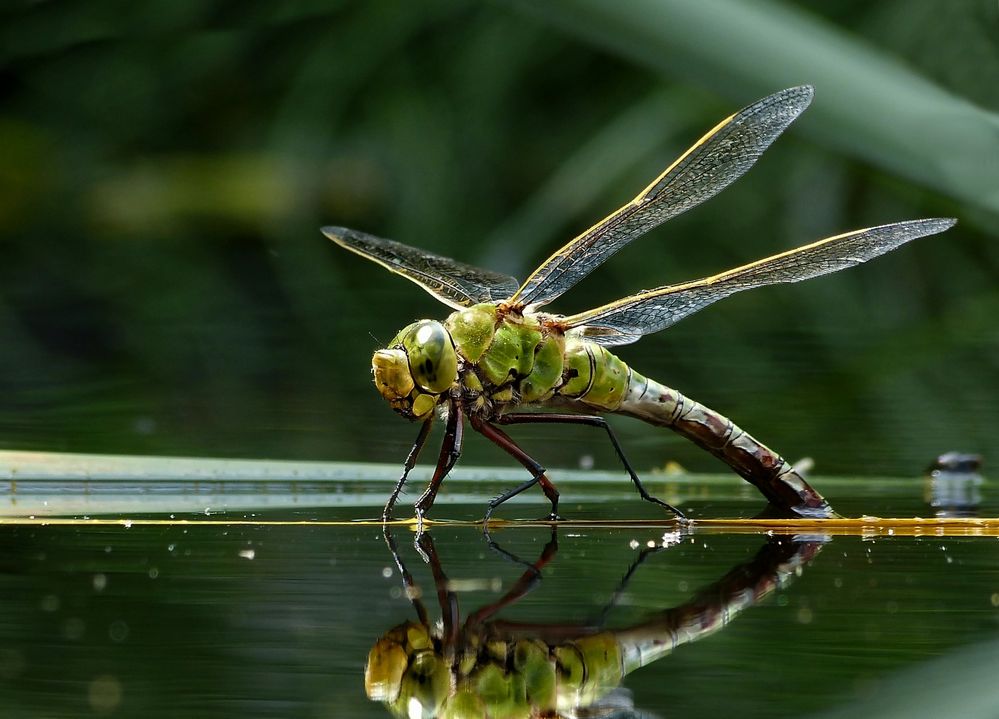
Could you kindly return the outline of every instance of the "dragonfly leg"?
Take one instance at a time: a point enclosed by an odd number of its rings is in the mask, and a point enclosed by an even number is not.
[[[414,579],[401,558],[394,538],[388,526],[383,524],[383,537],[391,553],[402,578],[405,594],[412,604],[417,614],[420,623],[424,626],[429,626],[428,612],[420,598],[420,593]]]
[[[556,525],[552,525],[551,538],[542,551],[541,555],[533,564],[519,558],[501,547],[485,532],[485,538],[490,548],[507,560],[525,567],[525,571],[506,594],[502,598],[483,607],[468,616],[465,623],[466,628],[481,625],[501,610],[516,603],[539,585],[542,579],[541,570],[556,557],[558,549]]]
[[[584,415],[549,413],[512,413],[498,416],[495,421],[500,424],[541,424],[545,423],[564,424],[581,424],[601,428],[605,430],[618,456],[643,499],[663,507],[671,512],[679,519],[684,519],[685,515],[677,508],[649,493],[624,453],[623,449],[610,426],[603,417],[595,415]]]
[[[423,518],[434,502],[441,483],[453,467],[460,456],[463,438],[463,416],[459,402],[452,400],[449,405],[448,417],[446,422],[445,433],[434,474],[424,493],[415,504],[417,520],[421,527]]]
[[[459,629],[460,615],[457,594],[453,591],[442,566],[432,538],[429,533],[421,533],[416,540],[416,546],[426,563],[430,566],[437,592],[438,603],[440,607],[443,627],[443,634],[442,638],[446,646],[455,646]]]
[[[408,475],[415,465],[429,435],[432,425],[432,414],[421,426],[419,433],[405,462],[403,472],[388,500],[383,508],[382,521],[387,522],[392,520],[392,510],[407,480]]]
[[[524,451],[503,431],[489,422],[476,415],[472,415],[470,419],[473,428],[485,436],[515,459],[532,474],[531,479],[498,496],[489,502],[484,521],[487,525],[494,510],[503,503],[533,486],[540,483],[545,494],[551,503],[551,512],[548,518],[553,521],[559,520],[558,510],[559,492],[552,482],[546,476],[544,467]]]
[[[643,547],[638,556],[629,567],[618,584],[607,603],[602,609],[597,617],[590,625],[601,629],[606,625],[609,614],[618,604],[624,595],[627,588],[638,568],[652,555],[666,550],[675,545],[659,544],[651,547]]]

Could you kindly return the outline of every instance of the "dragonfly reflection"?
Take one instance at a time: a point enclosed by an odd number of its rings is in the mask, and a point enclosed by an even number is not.
[[[599,619],[590,624],[539,624],[506,621],[496,616],[540,584],[542,569],[556,558],[558,547],[554,529],[551,539],[533,563],[524,562],[490,541],[491,547],[510,560],[525,565],[525,571],[500,599],[473,612],[462,622],[459,613],[457,593],[447,578],[430,534],[420,534],[415,545],[432,571],[442,619],[433,624],[421,599],[422,593],[406,566],[390,533],[385,535],[417,617],[385,632],[371,649],[365,671],[365,688],[369,698],[383,703],[393,715],[409,719],[521,717],[608,716],[631,708],[629,695],[618,688],[626,675],[667,655],[683,644],[694,642],[722,629],[740,612],[756,604],[792,579],[820,550],[823,539],[770,536],[752,559],[737,566],[682,604],[653,613],[639,623],[616,629],[605,628],[604,619],[643,562],[666,545],[644,549],[630,566]]]

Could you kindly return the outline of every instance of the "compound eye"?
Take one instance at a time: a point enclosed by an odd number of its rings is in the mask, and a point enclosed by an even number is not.
[[[457,377],[457,356],[450,335],[441,323],[431,320],[424,320],[415,324],[403,340],[403,345],[408,357],[411,374],[417,384],[429,393],[440,394],[450,387]]]

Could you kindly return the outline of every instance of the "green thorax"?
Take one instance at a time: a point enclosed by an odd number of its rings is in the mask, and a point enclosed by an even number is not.
[[[459,354],[464,361],[460,376],[464,391],[473,395],[480,392],[485,399],[495,403],[529,403],[541,401],[551,396],[563,379],[564,353],[564,337],[561,331],[530,314],[500,313],[496,304],[484,303],[453,313],[445,322]]]
[[[531,314],[501,313],[496,304],[483,303],[453,313],[444,323],[462,360],[459,376],[465,395],[481,404],[540,403],[556,395],[578,400],[593,408],[604,410],[616,410],[626,395],[633,373],[627,364],[600,345],[571,336],[566,337],[555,323]]]
[[[389,631],[372,648],[365,671],[365,687],[369,698],[383,702],[395,716],[412,718],[414,706],[420,710],[417,716],[445,719],[524,719],[528,717],[562,715],[593,704],[619,685],[623,675],[623,655],[614,633],[609,631],[551,643],[538,638],[516,638],[475,632],[464,635],[465,644],[452,654],[436,640],[426,626],[408,622]]]

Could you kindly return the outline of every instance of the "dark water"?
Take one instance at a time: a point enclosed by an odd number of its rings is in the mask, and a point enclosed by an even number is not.
[[[337,505],[315,487],[266,491],[295,499],[292,507],[237,512],[134,515],[130,524],[0,523],[0,695],[4,717],[384,717],[388,709],[365,696],[365,664],[378,639],[408,621],[410,634],[420,626],[417,597],[432,628],[443,615],[436,589],[453,594],[444,627],[454,627],[458,648],[478,644],[471,675],[488,667],[499,687],[482,682],[499,716],[513,716],[525,704],[495,698],[510,687],[514,646],[529,639],[553,652],[573,650],[607,629],[647,640],[680,637],[681,647],[623,677],[591,657],[586,672],[601,677],[592,716],[714,717],[999,716],[999,695],[994,678],[999,665],[999,539],[995,536],[790,536],[698,530],[679,535],[667,521],[654,525],[502,526],[487,540],[478,526],[438,523],[419,542],[407,526],[395,527],[389,544],[378,525],[336,521],[374,516],[386,488],[376,482]],[[849,508],[896,509],[895,516],[929,515],[919,480],[821,482]],[[568,482],[566,513],[576,518],[644,516],[645,509],[622,483]],[[760,508],[755,498],[740,495],[738,482],[677,480],[684,506],[703,516],[749,516]],[[436,507],[439,519],[476,517],[487,490],[454,482],[454,502]],[[544,505],[526,501],[509,509],[507,516],[537,516]],[[402,703],[403,716],[430,716],[426,693],[422,704]],[[985,517],[999,513],[986,483],[979,512]],[[401,572],[403,567],[413,576],[407,591]]]

